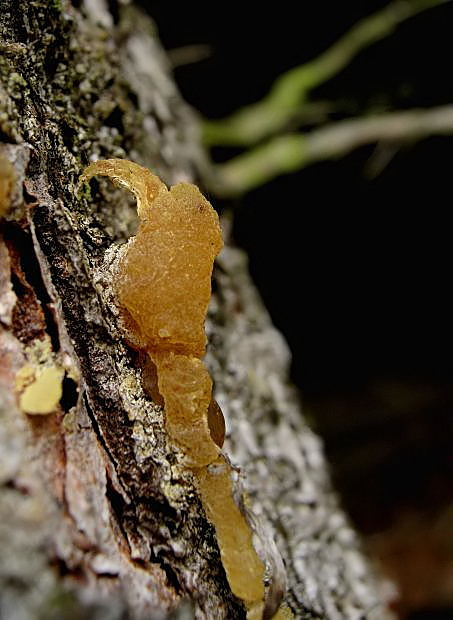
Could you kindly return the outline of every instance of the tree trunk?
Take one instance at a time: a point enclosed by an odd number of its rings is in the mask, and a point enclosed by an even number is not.
[[[0,618],[15,620],[43,618],[245,618],[245,607],[231,592],[221,562],[214,530],[207,520],[190,475],[165,431],[163,410],[148,397],[143,359],[125,340],[112,289],[112,266],[120,245],[135,231],[136,217],[132,200],[104,179],[92,182],[93,194],[78,185],[78,176],[91,159],[113,157],[127,158],[148,166],[169,184],[195,178],[201,161],[196,121],[176,91],[151,21],[131,5],[103,0],[0,0],[0,208],[3,212],[0,251]],[[327,473],[320,441],[305,423],[295,391],[287,384],[289,353],[281,336],[273,327],[249,279],[244,255],[228,243],[219,258],[207,327],[209,342],[206,359],[227,424],[226,452],[243,473],[242,482],[249,496],[258,549],[267,559],[272,585],[268,592],[278,601],[286,586],[285,599],[297,618],[383,618],[386,614],[383,599],[356,536],[339,507]]]

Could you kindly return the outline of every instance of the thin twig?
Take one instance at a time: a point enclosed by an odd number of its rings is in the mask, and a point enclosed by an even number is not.
[[[251,145],[280,131],[286,130],[295,117],[299,115],[309,92],[316,87],[330,79],[344,69],[358,53],[372,44],[388,36],[402,22],[422,11],[443,4],[451,0],[395,0],[383,9],[361,20],[327,50],[316,58],[281,75],[274,83],[268,95],[258,102],[243,108],[228,118],[217,121],[203,121],[203,135],[206,145]]]
[[[241,194],[282,174],[299,170],[319,161],[338,158],[363,145],[381,141],[397,142],[420,139],[428,136],[453,134],[453,104],[425,110],[414,110],[389,113],[379,117],[345,120],[314,130],[307,134],[288,134],[277,137],[227,162],[214,167],[211,189],[219,195],[229,196]]]

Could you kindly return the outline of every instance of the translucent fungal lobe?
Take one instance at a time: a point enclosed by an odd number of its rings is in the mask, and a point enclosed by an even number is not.
[[[207,516],[215,528],[222,561],[232,592],[246,603],[249,620],[262,617],[264,590],[264,567],[253,546],[251,529],[234,500],[230,466],[221,452],[225,431],[223,415],[212,397],[212,381],[201,359],[205,352],[206,341],[204,323],[210,298],[213,263],[223,244],[217,213],[194,185],[180,182],[169,190],[160,179],[145,168],[129,161],[112,159],[94,162],[83,173],[81,180],[86,181],[96,174],[110,177],[116,185],[129,189],[137,199],[139,226],[136,236],[129,241],[120,264],[115,289],[129,329],[132,343],[147,353],[148,359],[143,371],[143,384],[155,402],[164,404],[166,429],[170,437],[180,445],[185,457],[185,465],[192,470]]]

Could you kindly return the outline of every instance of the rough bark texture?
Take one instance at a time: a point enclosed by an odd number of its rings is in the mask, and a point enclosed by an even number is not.
[[[170,184],[195,177],[200,158],[195,121],[175,90],[151,22],[130,5],[99,0],[70,3],[66,0],[0,0],[0,156],[13,164],[16,177],[9,210],[1,226],[0,253],[0,617],[10,620],[44,618],[194,618],[245,618],[245,608],[229,591],[212,526],[208,523],[178,448],[169,442],[164,429],[164,412],[147,397],[142,385],[143,360],[127,343],[111,287],[121,243],[133,233],[136,222],[133,200],[103,179],[93,182],[94,196],[77,186],[77,177],[91,158],[126,157],[148,166]],[[278,597],[287,573],[287,601],[297,618],[357,618],[386,616],[378,586],[331,488],[319,439],[307,428],[294,390],[287,383],[289,355],[284,341],[273,327],[248,278],[245,257],[229,245],[219,258],[208,324],[209,348],[206,360],[216,384],[216,395],[228,423],[227,453],[244,474],[242,483],[250,496],[258,542],[274,576],[272,596]],[[56,409],[47,415],[25,415],[20,409],[20,395],[45,367],[64,373],[63,395]]]

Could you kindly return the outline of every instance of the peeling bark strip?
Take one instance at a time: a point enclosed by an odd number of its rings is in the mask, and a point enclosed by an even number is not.
[[[176,617],[245,618],[245,608],[228,587],[213,530],[207,520],[190,475],[182,464],[183,455],[167,443],[162,408],[151,401],[141,385],[143,359],[125,343],[111,285],[123,244],[136,228],[136,216],[127,196],[101,179],[93,187],[93,197],[77,191],[77,179],[90,158],[130,158],[157,172],[169,184],[193,177],[199,157],[194,120],[175,90],[151,22],[132,6],[110,3],[93,0],[71,4],[68,0],[0,0],[0,155],[14,167],[14,181],[3,190],[8,204],[1,226],[0,265],[0,616],[10,619],[48,617],[166,618],[173,609]],[[384,618],[378,590],[355,536],[337,504],[328,479],[319,441],[305,425],[293,392],[287,386],[287,350],[255,295],[240,254],[227,246],[216,274],[217,294],[210,310],[208,364],[216,386],[216,397],[227,419],[227,451],[246,474],[243,481],[249,495],[264,556],[274,564],[276,597],[283,586],[285,570],[275,547],[274,535],[286,566],[289,604],[297,618]],[[63,374],[62,397],[53,411],[30,417],[18,409],[23,392],[53,366]]]

